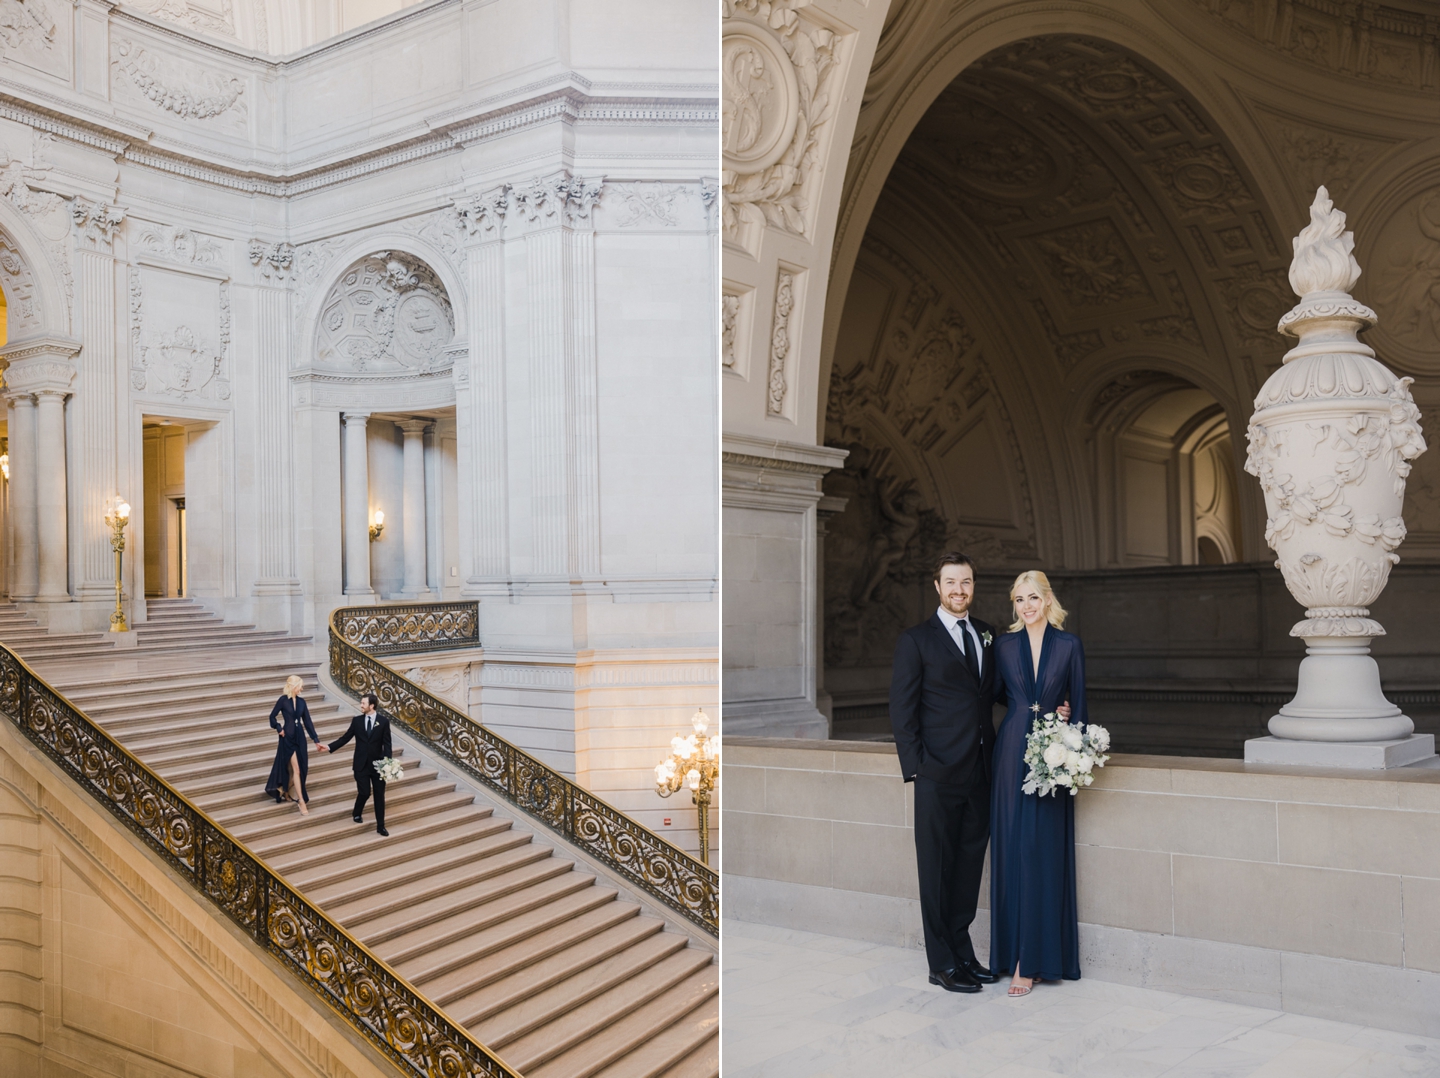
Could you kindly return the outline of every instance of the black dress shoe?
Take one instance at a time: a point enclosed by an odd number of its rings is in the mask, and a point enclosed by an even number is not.
[[[963,970],[956,969],[945,971],[931,971],[929,975],[929,983],[953,992],[973,993],[981,991],[981,984]]]
[[[973,979],[982,984],[994,984],[998,979],[994,973],[976,960],[972,959],[961,964],[959,968]]]
[[[363,823],[363,819],[361,815],[357,814],[353,814],[352,818],[355,823]]]
[[[378,834],[385,837],[389,837],[389,832],[382,826],[378,826],[376,830]]]

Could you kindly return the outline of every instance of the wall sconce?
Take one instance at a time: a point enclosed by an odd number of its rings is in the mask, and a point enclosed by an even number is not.
[[[369,537],[371,542],[378,541],[381,537],[384,526],[384,514],[382,510],[376,509],[373,515],[373,521],[369,526]]]

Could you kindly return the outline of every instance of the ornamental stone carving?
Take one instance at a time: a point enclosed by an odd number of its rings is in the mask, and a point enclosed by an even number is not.
[[[252,240],[249,245],[249,257],[252,264],[256,266],[264,278],[282,281],[290,278],[295,256],[295,249],[293,245],[283,242],[268,245],[258,240]]]
[[[321,365],[361,372],[380,372],[400,370],[427,371],[444,365],[445,350],[454,336],[454,317],[448,296],[437,275],[424,263],[402,252],[379,252],[357,261],[343,273],[322,305],[317,343],[317,357]]]
[[[786,364],[793,344],[791,322],[795,301],[795,274],[783,269],[778,274],[767,385],[767,415],[783,416],[786,411],[788,390]]]
[[[163,63],[134,42],[122,40],[116,43],[114,67],[123,73],[139,94],[156,106],[182,119],[210,120],[234,110],[243,118],[246,109],[240,99],[246,89],[240,79],[217,74],[211,71],[193,71],[191,81],[180,81],[183,75],[175,69],[175,60]]]
[[[140,229],[136,242],[140,249],[169,261],[183,264],[188,263],[207,266],[218,266],[224,262],[224,249],[219,243],[183,227],[152,224]]]
[[[1362,272],[1352,253],[1354,238],[1322,185],[1310,209],[1311,221],[1295,240],[1289,280],[1301,302],[1280,319],[1279,330],[1300,340],[1258,393],[1249,430],[1248,471],[1259,479],[1267,507],[1266,537],[1292,595],[1306,607],[1305,616],[1290,632],[1309,644],[1296,698],[1269,723],[1275,737],[1323,741],[1374,741],[1405,738],[1414,724],[1380,694],[1378,670],[1369,655],[1368,640],[1385,632],[1367,610],[1383,590],[1407,531],[1401,514],[1410,462],[1426,450],[1418,413],[1409,389],[1412,379],[1395,376],[1356,335],[1378,321],[1374,313],[1348,294]]]
[[[71,203],[71,217],[82,240],[92,248],[107,251],[111,249],[116,231],[125,218],[125,210],[105,203],[92,203],[77,196]]]
[[[455,208],[470,238],[499,238],[503,220],[509,208],[510,185],[503,184],[489,192],[456,201]]]
[[[807,186],[820,165],[819,129],[831,118],[831,84],[839,39],[830,29],[817,25],[801,13],[806,4],[792,0],[723,0],[724,34],[722,43],[724,206],[722,222],[726,234],[734,235],[744,225],[772,227],[801,236],[807,234]]]

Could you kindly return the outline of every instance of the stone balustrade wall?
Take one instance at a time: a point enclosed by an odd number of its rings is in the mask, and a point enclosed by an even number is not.
[[[1364,772],[1261,768],[1230,760],[1116,755],[1077,803],[1077,857],[1082,969],[1084,976],[1440,1037],[1440,769]],[[893,746],[854,742],[734,738],[727,740],[723,818],[728,837],[722,884],[724,917],[912,947],[921,947],[913,836],[913,788],[902,782]],[[988,949],[988,910],[983,907],[971,932],[982,955]],[[980,905],[988,907],[988,875]]]

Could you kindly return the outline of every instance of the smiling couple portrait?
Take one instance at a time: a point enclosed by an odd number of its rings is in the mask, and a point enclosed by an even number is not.
[[[722,813],[722,1072],[735,1078],[871,1075],[1307,1078],[1440,1074],[1440,781],[1440,629],[1440,457],[1427,450],[1440,408],[1440,147],[1434,126],[1440,59],[1427,35],[1432,5],[1406,0],[1346,8],[1316,0],[809,3],[732,1],[722,15]]]

